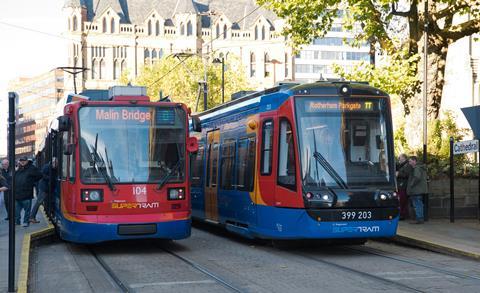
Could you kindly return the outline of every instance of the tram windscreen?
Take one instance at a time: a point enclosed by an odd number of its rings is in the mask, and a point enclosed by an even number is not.
[[[390,146],[387,131],[390,127],[388,101],[384,98],[368,99],[364,98],[318,97],[296,97],[295,101],[299,142],[302,181],[305,186],[318,186],[358,188],[363,186],[374,185],[380,186],[393,184],[393,172],[389,159]]]
[[[114,183],[151,183],[163,180],[170,182],[179,182],[184,180],[185,167],[186,113],[182,108],[174,107],[103,106],[83,107],[79,110],[80,139],[79,143],[80,147],[81,175],[82,183],[104,183],[108,180]]]

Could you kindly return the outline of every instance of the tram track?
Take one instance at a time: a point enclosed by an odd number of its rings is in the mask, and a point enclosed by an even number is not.
[[[232,292],[244,292],[244,291],[236,287],[222,278],[216,275],[212,272],[199,264],[198,263],[175,252],[167,248],[162,248],[162,250],[176,258],[180,260],[186,264],[199,271],[215,281],[221,285],[225,288]]]
[[[448,270],[441,268],[419,261],[407,258],[400,256],[392,256],[388,255],[381,251],[373,248],[369,248],[363,247],[364,248],[342,247],[346,250],[363,253],[364,254],[373,255],[384,258],[394,260],[400,262],[417,266],[429,269],[436,272],[451,276],[457,277],[463,279],[468,279],[480,282],[480,277],[465,274]]]
[[[405,290],[409,292],[426,292],[421,290],[387,278],[380,277],[380,276],[355,269],[330,261],[310,256],[312,255],[300,254],[294,254],[296,255],[312,261],[321,263],[325,265],[331,266],[335,268],[346,272],[355,274],[369,279],[389,285],[391,285],[399,289]]]
[[[122,281],[109,265],[105,262],[101,256],[97,254],[93,248],[89,246],[87,246],[87,248],[90,253],[94,258],[99,265],[107,274],[115,284],[121,291],[122,292],[126,293],[130,293],[134,292],[134,290],[128,287],[126,283]]]
[[[161,247],[156,246],[155,248],[160,250],[171,256],[184,263],[190,267],[211,279],[212,283],[216,283],[226,289],[230,292],[245,292],[237,287],[203,266],[191,259],[181,255],[170,248],[165,247],[163,243]],[[112,267],[104,260],[100,254],[96,252],[94,248],[90,246],[86,246],[88,252],[93,256],[97,263],[105,272],[111,280],[118,288],[120,292],[128,293],[135,292],[135,283],[131,287],[117,275]],[[172,284],[177,282],[173,281]]]

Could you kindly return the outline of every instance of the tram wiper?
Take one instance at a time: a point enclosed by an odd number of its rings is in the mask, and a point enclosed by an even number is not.
[[[174,172],[181,166],[181,162],[183,162],[183,159],[180,159],[175,165],[173,168],[169,169],[165,175],[161,178],[158,184],[158,185],[157,189],[161,189],[169,179]]]
[[[344,180],[341,177],[335,170],[331,165],[323,156],[323,155],[316,151],[315,151],[313,155],[313,156],[317,161],[326,171],[335,181],[341,188],[347,189],[348,187]]]
[[[102,162],[105,167],[105,163],[104,161],[98,153],[97,149],[98,141],[98,132],[96,135],[94,147],[93,151],[91,154],[92,158],[91,159],[91,163],[93,163],[93,165],[94,169],[97,164],[97,170],[100,172],[108,186],[111,191],[113,191],[116,189],[110,177],[102,167],[98,165],[98,162]]]

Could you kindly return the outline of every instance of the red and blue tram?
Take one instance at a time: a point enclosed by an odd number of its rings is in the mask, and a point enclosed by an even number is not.
[[[233,232],[252,238],[279,239],[322,239],[355,238],[360,241],[372,237],[389,237],[396,234],[399,216],[399,204],[395,189],[395,179],[392,122],[389,97],[386,93],[365,84],[350,82],[319,82],[305,85],[288,84],[248,95],[199,114],[201,131],[193,134],[199,141],[199,152],[192,159],[191,179],[192,187],[192,218],[221,225]]]
[[[62,239],[80,243],[93,243],[113,240],[141,238],[183,239],[190,236],[191,222],[190,190],[188,177],[189,167],[188,153],[196,151],[196,139],[188,137],[188,118],[190,111],[184,104],[169,102],[151,102],[143,87],[114,87],[107,91],[96,91],[79,95],[71,95],[63,110],[63,115],[56,120],[58,125],[51,128],[43,150],[38,157],[40,164],[50,161],[53,157],[57,157],[59,163],[58,178],[51,178],[57,182],[45,204],[46,210]]]

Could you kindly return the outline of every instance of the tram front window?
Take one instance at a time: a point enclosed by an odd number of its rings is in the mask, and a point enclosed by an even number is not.
[[[113,183],[154,183],[164,180],[171,182],[179,182],[184,180],[185,162],[185,129],[186,113],[182,108],[162,107],[123,107],[83,107],[79,110],[81,178],[83,183],[104,183],[109,181]]]
[[[389,113],[387,99],[333,98],[297,97],[295,101],[301,161],[301,173],[304,186],[321,186],[347,188],[356,188],[370,185],[381,186],[393,184],[393,172],[388,161],[389,151],[387,132],[389,120],[386,115]]]

